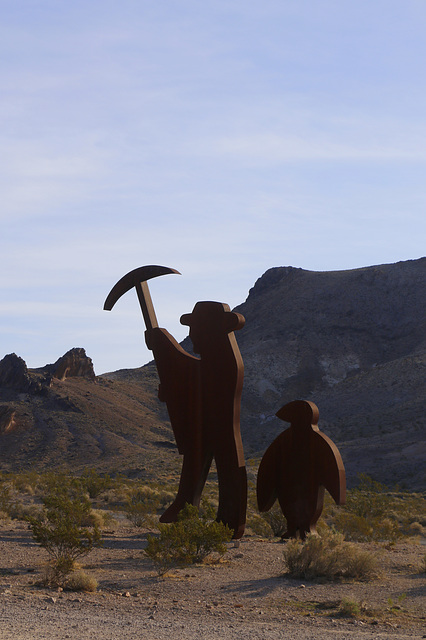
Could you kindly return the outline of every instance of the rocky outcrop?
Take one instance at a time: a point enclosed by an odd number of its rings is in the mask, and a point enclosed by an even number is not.
[[[25,361],[14,353],[12,353],[5,356],[0,362],[0,386],[24,392],[30,391],[34,383],[29,374]]]
[[[0,435],[7,433],[13,430],[15,425],[15,421],[16,411],[12,407],[4,405],[0,405]]]
[[[85,349],[81,348],[73,348],[66,353],[53,364],[49,365],[46,367],[52,376],[60,380],[64,380],[70,377],[81,377],[92,380],[95,380],[95,374],[92,359],[86,355]]]
[[[0,362],[0,388],[12,389],[19,392],[28,393],[47,393],[52,383],[52,377],[62,381],[70,377],[80,377],[91,380],[95,380],[95,374],[93,364],[91,358],[87,356],[84,348],[73,348],[65,354],[54,363],[38,369],[28,369],[25,361],[14,353],[6,355]]]

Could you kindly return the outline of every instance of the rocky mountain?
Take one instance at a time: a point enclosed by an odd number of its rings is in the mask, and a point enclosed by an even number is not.
[[[425,415],[426,327],[426,258],[416,260],[347,271],[314,272],[288,267],[271,268],[250,289],[247,300],[236,309],[246,317],[245,327],[236,334],[245,365],[241,426],[246,457],[258,459],[269,444],[287,426],[274,415],[282,405],[294,399],[313,400],[319,406],[321,430],[332,438],[341,451],[350,485],[355,482],[357,474],[362,471],[382,482],[426,490],[426,419]],[[181,464],[164,406],[157,400],[157,377],[154,363],[132,370],[119,371],[95,378],[90,360],[82,349],[73,349],[53,364],[34,371],[14,353],[0,361],[0,463],[2,469],[60,466],[77,470],[90,466],[103,470],[166,478],[175,475]],[[184,348],[191,350],[190,340],[183,341]]]

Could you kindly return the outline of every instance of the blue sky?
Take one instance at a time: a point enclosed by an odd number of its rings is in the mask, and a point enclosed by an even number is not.
[[[170,266],[183,273],[152,280],[151,291],[159,321],[180,340],[188,333],[179,323],[180,314],[190,311],[197,300],[215,299],[234,306],[244,301],[256,280],[270,267],[289,265],[312,270],[340,270],[418,258],[425,255],[426,82],[425,0],[310,0],[203,0],[122,0],[118,3],[107,0],[1,0],[0,43],[1,64],[0,139],[1,186],[0,357],[14,351],[34,368],[54,361],[74,345],[84,347],[94,362],[96,373],[137,366],[151,359],[143,340],[144,328],[135,293],[129,291],[110,313],[102,310],[104,299],[115,282],[130,270],[148,263]]]

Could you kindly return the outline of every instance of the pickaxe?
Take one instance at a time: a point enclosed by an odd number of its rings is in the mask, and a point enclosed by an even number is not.
[[[155,277],[168,274],[180,274],[180,272],[174,269],[162,266],[152,265],[147,265],[135,269],[125,275],[117,282],[108,295],[104,304],[104,310],[111,310],[119,298],[135,286],[147,331],[154,328],[158,327],[158,323],[152,301],[147,281]]]

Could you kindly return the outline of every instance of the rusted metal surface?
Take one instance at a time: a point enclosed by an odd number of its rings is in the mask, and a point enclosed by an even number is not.
[[[156,265],[148,265],[135,269],[128,273],[119,280],[109,293],[104,304],[104,310],[111,310],[120,297],[135,286],[146,327],[150,329],[158,326],[158,324],[148,286],[147,281],[155,277],[168,274],[181,274],[178,271],[170,268]]]
[[[332,441],[318,429],[319,410],[313,402],[303,401],[294,401],[283,406],[277,413],[277,417],[291,425],[288,429],[281,433],[266,450],[259,467],[257,482],[257,495],[258,507],[261,512],[269,511],[277,498],[287,522],[287,530],[283,537],[299,537],[303,540],[308,532],[315,532],[317,522],[322,512],[324,499],[324,488],[329,492],[337,504],[344,504],[346,495],[346,483],[344,466],[340,453]]]
[[[171,268],[150,266],[137,269],[123,277],[112,290],[103,307],[110,310],[120,296],[135,285],[146,326],[145,338],[147,346],[153,352],[160,380],[159,398],[166,403],[179,452],[183,455],[183,461],[179,489],[174,501],[160,518],[161,522],[176,522],[179,513],[186,503],[198,506],[213,458],[216,464],[219,487],[219,502],[217,518],[234,530],[233,538],[238,539],[244,534],[247,498],[247,481],[240,427],[240,405],[243,380],[243,364],[234,333],[244,325],[244,317],[231,311],[227,304],[216,302],[198,302],[191,313],[181,316],[181,323],[190,327],[189,334],[199,358],[185,351],[166,330],[158,326],[146,279],[167,273],[179,273]]]

